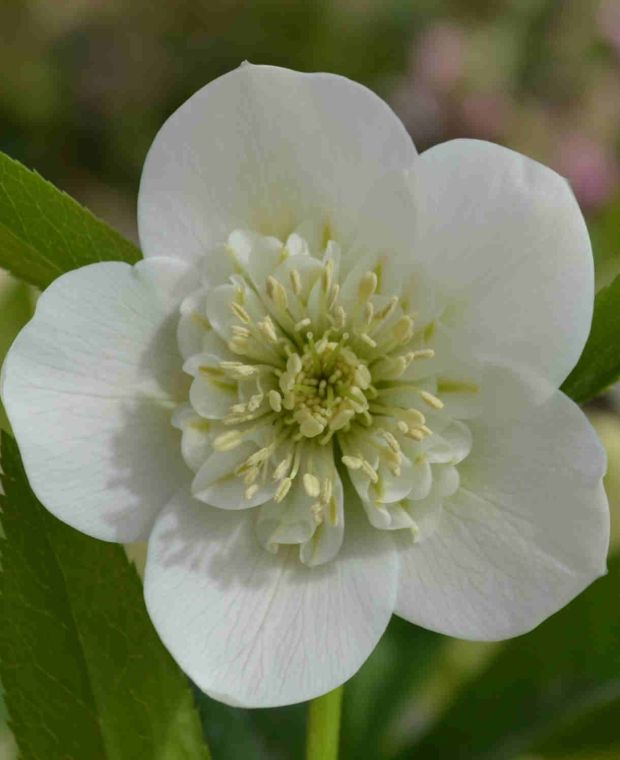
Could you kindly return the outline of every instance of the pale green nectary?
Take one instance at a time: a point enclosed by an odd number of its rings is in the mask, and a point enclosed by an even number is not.
[[[164,124],[147,157],[139,195],[139,228],[145,260],[133,267],[119,263],[94,264],[59,278],[41,297],[34,318],[18,337],[4,364],[2,395],[33,488],[44,505],[65,522],[102,540],[149,540],[145,592],[148,610],[165,645],[198,686],[219,700],[245,706],[281,705],[313,698],[347,680],[371,653],[393,613],[434,630],[465,638],[495,640],[526,632],[569,601],[605,570],[609,514],[602,483],[606,456],[582,412],[557,389],[583,349],[593,311],[593,267],[589,239],[581,213],[566,182],[550,170],[512,151],[479,141],[457,139],[419,155],[394,113],[370,91],[341,77],[245,65],[201,89]]]

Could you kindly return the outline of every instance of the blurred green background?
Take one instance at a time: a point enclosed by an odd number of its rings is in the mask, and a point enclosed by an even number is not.
[[[158,3],[147,0],[0,0],[0,148],[50,179],[131,238],[136,239],[135,208],[141,165],[154,135],[167,116],[198,88],[246,60],[304,70],[337,72],[365,83],[388,101],[407,126],[420,150],[455,136],[477,137],[505,144],[551,166],[568,178],[588,219],[595,250],[598,286],[604,285],[620,271],[620,0],[563,0],[178,0]],[[346,694],[343,749],[345,758],[416,758],[408,749],[453,701],[457,706],[442,719],[443,742],[421,744],[419,757],[500,757],[620,758],[620,628],[620,586],[611,575],[593,596],[514,645],[483,645],[452,641],[396,623]],[[237,711],[211,704],[202,710],[215,754],[227,727],[234,729],[239,744],[227,750],[231,759],[300,757],[298,743],[286,755],[285,744],[302,731],[303,715],[297,707],[281,711]],[[614,514],[620,499],[620,393],[612,392],[589,409],[608,449],[610,462],[607,484]],[[0,272],[0,358],[32,309],[36,293]],[[513,660],[526,668],[551,661],[562,642],[568,651],[544,684],[529,674],[516,689],[527,687],[522,703],[509,693],[519,674],[509,674]],[[604,679],[583,663],[595,657],[605,675],[605,694],[587,701],[586,718],[562,697],[576,684],[594,686]],[[505,685],[494,713],[485,701],[469,723],[464,708],[469,691],[478,695],[505,671]],[[485,746],[470,739],[509,714],[510,741],[489,737]],[[552,723],[524,738],[536,720],[523,706],[529,702],[542,711],[556,710]],[[0,760],[14,758],[14,748],[0,703]],[[596,651],[589,651],[590,633],[604,629],[609,635]],[[573,735],[567,723],[586,727]],[[249,746],[260,745],[262,754],[251,754]],[[216,757],[226,758],[226,746]]]

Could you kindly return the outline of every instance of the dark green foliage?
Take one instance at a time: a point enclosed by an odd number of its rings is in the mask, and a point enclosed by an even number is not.
[[[201,737],[200,724],[186,679],[161,644],[146,613],[139,578],[119,545],[94,540],[63,524],[41,507],[28,485],[15,441],[3,432],[1,454],[5,496],[1,497],[1,518],[5,536],[1,543],[0,604],[0,669],[8,712],[23,760],[208,760],[209,755]]]
[[[419,744],[402,753],[399,760],[457,758],[461,760],[507,760],[541,748],[560,752],[569,748],[572,755],[597,748],[620,748],[620,724],[617,717],[620,706],[620,617],[618,613],[618,590],[620,586],[620,554],[610,560],[608,575],[597,582],[568,606],[539,626],[534,632],[508,642],[483,672],[463,688],[452,705]]]
[[[0,153],[0,265],[25,281],[42,288],[46,287],[59,275],[82,266],[100,261],[117,260],[133,263],[139,260],[140,252],[135,246],[56,187],[5,154]]]

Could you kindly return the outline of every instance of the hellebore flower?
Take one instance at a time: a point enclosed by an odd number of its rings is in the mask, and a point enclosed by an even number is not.
[[[497,640],[527,631],[568,602],[605,570],[609,514],[602,483],[606,456],[582,411],[557,389],[579,357],[588,333],[593,305],[593,262],[585,223],[567,183],[552,171],[505,148],[473,140],[455,140],[417,155],[408,134],[386,104],[362,86],[337,76],[245,65],[199,90],[164,124],[147,157],[139,195],[139,231],[145,259],[134,267],[116,262],[91,265],[64,275],[49,287],[6,358],[2,394],[32,487],[44,505],[64,522],[108,542],[149,539],[145,584],[146,607],[166,647],[201,689],[223,701],[246,706],[280,705],[305,700],[338,686],[356,671],[375,647],[393,612],[421,626],[468,639]]]

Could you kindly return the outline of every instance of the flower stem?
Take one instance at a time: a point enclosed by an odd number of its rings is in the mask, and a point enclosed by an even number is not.
[[[308,710],[306,760],[337,760],[339,747],[341,710],[343,691],[343,687],[341,686],[336,689],[311,701]]]

